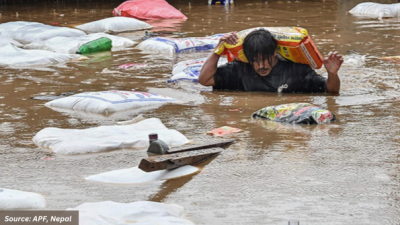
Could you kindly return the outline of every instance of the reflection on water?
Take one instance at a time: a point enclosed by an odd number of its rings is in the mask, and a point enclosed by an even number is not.
[[[288,220],[295,219],[305,224],[396,224],[400,221],[399,176],[400,171],[399,156],[400,80],[400,64],[384,61],[380,57],[400,55],[400,18],[378,20],[351,16],[346,12],[362,1],[327,0],[323,1],[280,1],[236,0],[234,6],[207,5],[205,1],[190,1],[170,0],[170,4],[179,9],[189,18],[185,21],[146,21],[153,25],[152,32],[187,32],[187,37],[198,37],[261,26],[301,26],[307,29],[322,54],[326,55],[331,51],[338,51],[347,59],[340,72],[342,87],[340,95],[312,94],[250,93],[227,91],[214,91],[189,83],[167,84],[173,65],[180,61],[207,57],[211,52],[182,53],[171,57],[161,55],[149,55],[134,49],[89,55],[89,60],[37,70],[23,69],[1,69],[0,74],[0,155],[3,187],[41,193],[47,196],[48,209],[64,209],[84,202],[109,200],[121,202],[129,202],[149,199],[182,205],[187,209],[187,217],[197,224],[286,224]],[[226,137],[241,139],[204,166],[201,172],[189,177],[169,181],[163,185],[150,183],[138,186],[122,186],[86,183],[82,178],[90,174],[136,166],[145,155],[145,151],[123,150],[85,156],[56,156],[45,150],[37,149],[30,139],[44,127],[79,128],[110,124],[137,116],[137,112],[109,118],[91,118],[57,112],[44,106],[45,101],[33,100],[31,96],[56,95],[65,92],[103,91],[111,89],[145,91],[172,96],[185,103],[177,105],[166,105],[143,112],[145,117],[158,117],[170,128],[179,130],[193,141],[207,140],[206,132],[215,128],[227,125],[244,130]],[[11,3],[0,0],[0,23],[23,20],[70,27],[112,16],[111,11],[122,1],[15,1]],[[338,120],[334,123],[321,126],[287,125],[251,119],[252,113],[266,106],[302,102],[316,104],[333,112]],[[143,40],[144,31],[117,34],[139,42]],[[139,69],[121,69],[117,66],[129,63],[148,65]],[[40,160],[49,154],[54,160]],[[396,1],[383,0],[379,3],[398,3]],[[322,68],[318,73],[326,75]]]

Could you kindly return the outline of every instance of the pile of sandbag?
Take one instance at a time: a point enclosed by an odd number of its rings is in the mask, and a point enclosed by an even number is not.
[[[145,0],[129,0],[131,1],[126,1],[113,10],[113,15],[116,16],[131,17],[144,20],[151,19],[187,19],[187,17],[164,0],[151,0],[153,1]]]
[[[361,3],[359,4],[349,11],[350,14],[357,16],[363,16],[381,19],[385,18],[400,17],[400,3],[388,4],[383,4],[371,2],[364,2],[366,3]]]
[[[152,26],[147,23],[133,18],[121,17],[111,17],[113,18],[108,18],[84,24],[75,27],[77,28],[84,31],[88,33],[114,33],[139,30],[148,29],[152,28]]]
[[[16,21],[14,22],[9,22],[0,24],[0,36],[7,37],[11,38],[18,41],[23,44],[28,44],[34,42],[44,41],[54,37],[77,37],[85,35],[83,31],[76,29],[64,27],[59,27],[47,25],[41,23],[33,22]]]
[[[32,66],[39,66],[55,64],[64,63],[73,60],[77,60],[82,59],[82,55],[72,54],[56,53],[43,50],[28,50],[22,49],[10,44],[0,47],[0,67],[21,68],[23,67],[28,68],[32,68]]]
[[[127,38],[117,36],[103,33],[95,33],[91,34],[77,37],[55,37],[44,41],[38,42],[34,42],[24,46],[24,48],[29,49],[37,49],[46,50],[54,52],[75,54],[80,52],[80,48],[87,43],[97,40],[101,38],[106,38],[110,39],[111,49],[108,50],[121,50],[132,46],[137,43]]]

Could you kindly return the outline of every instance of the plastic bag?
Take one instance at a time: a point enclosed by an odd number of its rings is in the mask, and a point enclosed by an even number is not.
[[[162,123],[160,119],[155,118],[151,118],[132,124],[126,125],[102,126],[84,129],[63,129],[51,127],[42,129],[33,138],[33,142],[39,147],[51,150],[56,153],[65,154],[81,154],[107,151],[126,148],[143,149],[147,149],[149,145],[149,139],[148,135],[151,133],[157,133],[160,139],[167,143],[171,147],[179,146],[189,142],[185,136],[176,130],[169,129]]]
[[[54,37],[77,37],[85,35],[83,31],[76,29],[64,27],[60,27],[47,25],[35,22],[29,22],[17,21],[15,22],[9,22],[0,24],[0,36],[3,36],[11,38],[20,42],[23,44],[28,44],[32,42],[44,41]]]
[[[400,3],[388,4],[382,4],[370,2],[365,2],[359,4],[350,10],[349,13],[356,16],[363,16],[380,19],[385,18],[400,17]]]
[[[218,43],[221,35],[212,35],[214,36],[204,37],[180,38],[156,37],[148,39],[140,43],[137,47],[139,49],[149,53],[160,53],[171,54],[183,52],[194,51],[198,51],[205,50],[214,49]]]
[[[308,34],[307,30],[303,28],[295,27],[260,27],[256,28],[253,28],[241,31],[237,33],[238,37],[239,37],[237,45],[231,45],[224,42],[218,46],[218,47],[215,51],[215,53],[228,56],[228,61],[237,60],[244,62],[248,62],[244,54],[243,49],[243,42],[246,36],[251,32],[258,29],[264,29],[269,31],[277,42],[278,46],[278,52],[282,59],[286,59],[291,61],[297,63],[307,64],[317,69],[322,67],[323,63],[323,58]]]
[[[153,27],[147,23],[133,18],[121,17],[111,17],[113,18],[108,18],[76,26],[79,29],[89,33],[98,33],[102,32],[106,33],[111,32],[116,32],[133,31],[138,30],[149,29]]]
[[[269,106],[259,110],[259,111],[253,113],[252,116],[254,118],[261,118],[270,120],[276,122],[286,123],[301,124],[321,124],[333,122],[337,119],[334,114],[328,110],[321,109],[320,107],[307,103],[293,103],[289,104],[285,104],[274,106]]]
[[[0,210],[23,209],[36,209],[45,208],[46,206],[46,202],[45,198],[41,195],[37,193],[27,192],[17,190],[7,189],[0,188]]]
[[[96,33],[77,37],[55,37],[42,42],[35,42],[24,46],[24,48],[29,49],[38,49],[45,50],[62,53],[67,53],[74,54],[79,50],[80,46],[88,42],[104,37],[111,39],[112,43],[112,51],[125,49],[132,46],[137,43],[127,38],[107,34],[103,33]]]
[[[27,50],[18,48],[12,45],[7,45],[0,48],[0,66],[5,67],[18,68],[23,67],[28,68],[32,68],[32,66],[37,66],[53,64],[62,63],[73,60],[78,60],[82,58],[82,56],[75,54],[71,54],[57,53],[41,50]]]
[[[81,45],[76,53],[79,54],[87,54],[104,51],[107,51],[111,50],[112,46],[112,40],[106,37],[103,37],[98,39],[90,41]]]
[[[126,1],[113,10],[113,15],[118,16],[131,17],[144,20],[149,19],[187,19],[187,17],[164,0],[129,0],[131,1]]]
[[[75,210],[79,211],[79,224],[84,225],[108,225],[112,224],[117,225],[154,225],[158,224],[167,225],[193,225],[195,224],[185,218],[184,207],[174,204],[169,204],[147,201],[143,201],[128,203],[120,203],[109,201],[104,202],[88,203],[84,203],[74,208],[69,208],[66,210]]]
[[[189,60],[180,62],[174,65],[172,73],[173,76],[167,81],[169,83],[178,81],[183,80],[187,80],[195,82],[198,82],[198,78],[202,67],[207,58],[199,58],[201,59]],[[218,62],[218,66],[227,63],[227,59],[225,58],[220,58]]]

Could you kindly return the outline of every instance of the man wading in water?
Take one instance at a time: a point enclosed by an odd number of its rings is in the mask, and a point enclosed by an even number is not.
[[[298,92],[318,92],[339,93],[340,87],[340,81],[338,72],[343,62],[342,56],[337,53],[330,53],[328,57],[324,59],[324,66],[329,75],[327,79],[319,75],[308,65],[278,60],[277,55],[277,43],[269,31],[261,29],[252,32],[245,37],[243,44],[243,51],[249,63],[237,61],[233,61],[217,68],[217,63],[220,57],[218,54],[214,53],[207,59],[202,68],[199,77],[199,83],[206,86],[212,86],[216,89],[223,89],[247,91],[259,91],[295,93]],[[237,44],[238,37],[235,31],[222,36],[219,43],[224,42],[233,45]]]

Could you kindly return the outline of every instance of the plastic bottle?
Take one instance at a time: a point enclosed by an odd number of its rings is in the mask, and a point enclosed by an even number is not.
[[[97,39],[84,44],[80,46],[79,51],[78,49],[77,54],[87,54],[104,51],[108,51],[111,50],[112,46],[112,40],[106,37],[102,37],[102,38]]]
[[[163,141],[158,139],[158,134],[154,133],[150,133],[152,134],[149,134],[149,147],[147,151],[148,153],[159,154],[166,154],[169,149],[169,146]]]

